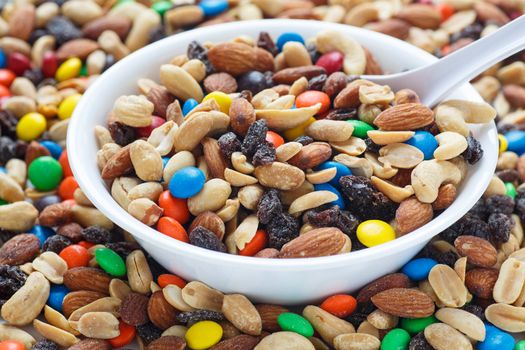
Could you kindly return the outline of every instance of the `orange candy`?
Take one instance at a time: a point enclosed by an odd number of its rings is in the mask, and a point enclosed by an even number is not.
[[[18,341],[8,340],[6,341],[4,341],[0,342],[0,350],[26,350],[26,348],[24,344]]]
[[[310,90],[304,92],[297,96],[295,103],[297,108],[307,107],[312,106],[318,103],[321,103],[321,108],[318,113],[319,114],[326,112],[330,107],[330,102],[331,104],[330,98],[326,93],[319,91],[314,90]]]
[[[10,89],[3,85],[0,85],[0,98],[3,97],[10,97],[11,95]]]
[[[0,85],[2,85],[5,87],[9,87],[16,77],[16,74],[10,70],[8,69],[0,69]]]
[[[266,135],[266,141],[267,141],[273,144],[275,148],[277,148],[283,144],[284,144],[284,139],[278,134],[272,131],[268,131]]]
[[[62,200],[73,199],[74,197],[74,193],[77,188],[79,188],[79,186],[76,180],[73,176],[67,176],[60,184],[58,190],[58,194]]]
[[[442,22],[445,21],[453,15],[455,11],[454,12],[454,8],[450,5],[445,3],[441,3],[436,6],[440,13]]]
[[[60,252],[59,256],[66,261],[69,269],[76,267],[82,267],[87,266],[91,258],[91,257],[87,249],[80,245],[75,244],[69,246],[65,248]]]
[[[73,176],[72,170],[71,170],[68,158],[67,152],[65,149],[61,154],[59,158],[59,162],[62,167],[64,177]]]
[[[239,255],[246,256],[253,256],[266,247],[268,239],[268,237],[266,231],[262,230],[257,230],[255,235],[250,242],[249,241],[241,251],[240,249]]]
[[[357,302],[355,298],[350,295],[342,294],[338,294],[331,296],[324,300],[320,307],[324,310],[340,318],[344,318],[348,316],[353,313],[357,306]]]
[[[175,285],[182,289],[187,283],[185,280],[178,276],[171,274],[160,274],[158,278],[158,283],[161,288],[163,288],[170,284]]]
[[[81,241],[77,243],[79,245],[85,248],[85,249],[89,249],[94,246],[95,246],[95,244],[87,241]]]
[[[164,216],[170,217],[176,220],[180,223],[183,224],[187,223],[190,217],[190,213],[188,209],[187,203],[187,199],[182,199],[176,198],[172,196],[169,190],[165,190],[160,196],[159,199],[159,206],[164,209]]]
[[[165,216],[160,218],[157,224],[157,230],[162,233],[166,235],[181,241],[188,243],[189,241],[188,235],[186,231],[182,225],[176,220],[170,217]]]
[[[120,335],[114,338],[108,340],[113,348],[119,348],[124,346],[132,342],[135,337],[136,333],[136,328],[130,325],[129,325],[124,322],[120,321],[119,326]]]

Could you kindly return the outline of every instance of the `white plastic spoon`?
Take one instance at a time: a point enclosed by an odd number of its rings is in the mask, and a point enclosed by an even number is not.
[[[388,85],[395,91],[405,88],[409,88],[417,92],[422,102],[429,106],[433,106],[460,85],[469,81],[493,65],[525,48],[525,14],[494,32],[448,55],[432,64],[404,72],[382,76],[376,75],[366,75],[361,77],[379,84]]]

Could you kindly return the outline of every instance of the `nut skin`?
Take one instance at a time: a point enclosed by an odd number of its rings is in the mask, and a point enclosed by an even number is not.
[[[386,275],[370,283],[361,289],[356,298],[359,303],[364,303],[369,302],[372,297],[377,294],[383,291],[394,288],[407,288],[410,286],[410,282],[409,278],[405,275],[401,273],[395,273]]]
[[[108,295],[111,278],[110,276],[100,269],[89,267],[76,267],[68,270],[64,275],[64,285],[73,291],[91,291],[101,293],[105,295]]]
[[[396,316],[410,318],[417,318],[428,317],[434,313],[435,307],[433,300],[426,294],[418,290],[403,288],[393,288],[381,292],[373,296],[371,300],[374,305],[385,312]]]
[[[388,108],[379,114],[374,121],[374,124],[382,130],[391,131],[415,130],[431,124],[434,120],[433,112],[427,107],[418,103],[405,103]]]
[[[493,290],[498,277],[498,270],[490,268],[475,268],[467,271],[465,278],[465,283],[470,293],[480,298],[484,299],[488,299],[492,298]]]
[[[303,170],[313,168],[317,166],[330,158],[332,150],[329,144],[322,142],[314,142],[301,148],[299,152],[290,159],[289,158],[288,163],[299,168]]]
[[[395,218],[396,222],[396,231],[402,235],[413,231],[431,221],[433,217],[433,212],[432,205],[427,203],[423,203],[412,197],[401,202],[396,212]]]
[[[67,294],[64,299],[62,305],[64,316],[68,317],[76,310],[91,303],[92,302],[107,296],[106,294],[98,292],[85,290],[81,290],[77,291],[73,291]]]
[[[250,126],[256,119],[255,111],[252,105],[249,101],[244,98],[238,98],[233,100],[230,109],[229,113],[231,121],[230,122],[232,129],[237,133],[244,136],[247,132]]]
[[[300,258],[326,256],[337,254],[343,247],[346,241],[345,236],[340,230],[334,227],[327,227],[325,228],[320,228],[309,231],[292,240],[283,246],[278,256],[280,258]]]
[[[208,52],[208,58],[217,71],[229,73],[233,76],[237,76],[252,70],[260,71],[262,72],[274,70],[274,61],[273,57],[268,51],[258,48],[254,48],[244,44],[232,42],[225,42],[213,46]]]
[[[21,265],[32,260],[39,254],[39,240],[34,234],[19,234],[7,241],[0,249],[0,264],[15,265]]]
[[[225,224],[219,216],[213,212],[209,211],[204,212],[199,214],[192,222],[187,232],[193,231],[196,227],[201,226],[209,230],[215,234],[221,241],[224,236],[225,232]]]
[[[433,210],[442,210],[448,208],[452,204],[455,199],[457,191],[456,187],[452,184],[447,184],[440,187],[438,192],[438,196],[432,204]]]
[[[476,266],[489,268],[495,265],[497,261],[497,251],[493,245],[488,241],[479,237],[467,235],[461,235],[454,241],[454,245],[461,257],[462,256],[466,256],[468,260],[468,263]]]
[[[176,316],[178,312],[175,308],[168,303],[164,297],[162,291],[158,291],[153,293],[149,300],[147,308],[147,313],[150,320],[154,325],[163,330],[165,330],[173,325],[177,324]]]

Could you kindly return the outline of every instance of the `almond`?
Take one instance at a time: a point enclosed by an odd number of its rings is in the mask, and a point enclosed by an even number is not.
[[[457,191],[455,186],[452,184],[447,184],[440,187],[438,192],[438,196],[436,200],[432,204],[433,210],[443,210],[449,207],[455,199]]]
[[[39,157],[44,156],[49,156],[51,155],[48,149],[39,143],[40,142],[33,141],[28,145],[25,155],[25,162],[28,167],[32,162],[34,160]]]
[[[119,36],[121,40],[125,39],[131,27],[131,21],[128,17],[115,15],[110,15],[99,18],[89,22],[83,27],[82,31],[85,37],[90,39],[97,40],[102,33],[107,30],[115,32]]]
[[[510,84],[503,86],[503,92],[504,96],[510,103],[513,107],[518,108],[525,108],[525,88],[518,85]]]
[[[454,241],[454,245],[458,252],[462,256],[466,256],[468,263],[481,267],[491,267],[497,263],[497,251],[493,245],[488,241],[479,237],[468,235],[461,235]]]
[[[338,94],[347,86],[348,80],[347,75],[342,72],[334,72],[328,77],[324,86],[322,90],[332,98]]]
[[[366,58],[366,65],[365,74],[370,75],[383,75],[384,73],[380,65],[375,59],[371,52],[367,49],[363,48],[365,52]]]
[[[237,82],[233,76],[229,74],[224,72],[214,73],[209,75],[204,79],[203,84],[206,92],[210,93],[216,91],[220,91],[228,94],[236,92],[238,87]]]
[[[264,72],[274,70],[274,61],[273,57],[268,51],[241,43],[229,42],[214,45],[208,52],[208,59],[217,71],[229,73],[234,76],[237,76],[252,70]]]
[[[183,350],[187,349],[185,340],[183,338],[176,336],[162,336],[149,344],[144,350]]]
[[[431,221],[433,217],[433,210],[431,204],[421,202],[414,197],[411,197],[401,202],[395,214],[396,230],[397,233],[403,235],[412,231],[413,231]]]
[[[11,265],[20,265],[32,261],[39,253],[40,247],[39,239],[33,234],[23,233],[25,234],[19,234],[8,240],[0,249],[0,264]]]
[[[123,299],[120,309],[120,314],[122,321],[132,326],[137,326],[145,324],[149,321],[148,316],[148,306],[149,298],[142,294],[131,292]]]
[[[86,338],[68,348],[68,350],[111,350],[112,348],[109,342],[105,340],[99,339],[94,339]]]
[[[410,282],[409,278],[405,275],[401,273],[395,273],[386,275],[370,283],[361,289],[356,298],[359,303],[365,303],[369,302],[372,297],[377,294],[383,291],[394,288],[407,288],[410,286]]]
[[[431,316],[434,312],[435,306],[433,300],[426,294],[418,290],[405,288],[393,288],[381,292],[375,295],[371,299],[372,303],[381,310],[385,312],[396,316],[408,318],[421,318]]]
[[[178,312],[173,306],[167,302],[164,296],[162,291],[157,291],[151,295],[148,305],[147,310],[148,316],[150,320],[154,325],[162,330],[165,330],[170,327],[176,324],[177,322],[176,316]]]
[[[259,343],[259,338],[250,335],[242,334],[226,340],[224,340],[215,345],[210,348],[210,350],[253,350],[255,346]],[[150,350],[149,348],[146,350]]]
[[[108,295],[111,278],[110,276],[100,269],[89,267],[76,267],[68,270],[64,275],[64,285],[73,291],[85,290],[102,293]]]
[[[301,150],[294,156],[288,160],[288,163],[299,168],[304,170],[313,168],[319,165],[329,159],[332,153],[332,150],[329,144],[324,142],[313,142],[301,148]]]
[[[237,133],[244,136],[247,133],[248,129],[253,122],[255,122],[256,118],[255,110],[250,102],[244,98],[238,98],[233,100],[230,106],[229,114],[231,120],[230,124],[233,130]]]
[[[106,294],[92,291],[82,290],[80,291],[74,291],[67,294],[63,300],[62,307],[64,315],[68,317],[76,310],[93,302],[99,299],[106,297]]]
[[[476,2],[474,6],[478,19],[483,22],[488,22],[497,24],[499,26],[503,25],[509,22],[510,20],[508,16],[501,9],[495,5],[488,2]]]
[[[428,5],[420,4],[411,4],[403,7],[396,15],[397,18],[405,21],[414,26],[424,29],[436,29],[440,26],[441,20],[441,15],[439,11],[432,6]]]
[[[307,66],[303,66],[299,67],[287,68],[281,70],[277,72],[273,75],[273,81],[278,84],[286,84],[290,85],[300,78],[303,77],[307,78],[308,80],[319,75],[327,73],[323,67],[312,65]]]
[[[129,172],[133,169],[133,165],[131,161],[130,151],[131,145],[127,145],[116,152],[107,162],[102,170],[101,176],[105,180],[111,180],[115,178],[123,175]]]
[[[154,86],[148,90],[147,94],[147,98],[154,106],[154,114],[163,118],[166,118],[166,112],[169,105],[174,102],[175,98],[164,86],[158,85],[159,86]]]
[[[370,82],[362,79],[358,79],[351,82],[342,90],[338,93],[334,100],[334,107],[338,109],[343,108],[350,108],[359,106],[360,102],[359,96],[359,92],[360,86],[367,85],[374,85]]]
[[[262,320],[262,329],[269,332],[276,332],[282,330],[277,321],[278,316],[289,311],[287,308],[281,306],[269,304],[260,304],[255,306]]]
[[[465,283],[469,291],[474,295],[480,298],[487,299],[492,298],[493,290],[495,284],[498,278],[498,270],[489,268],[474,268],[466,272]]]
[[[88,39],[74,39],[64,44],[58,49],[56,53],[59,60],[65,60],[71,57],[77,57],[83,60],[91,53],[99,48],[98,42]]]
[[[205,137],[201,142],[203,149],[204,157],[209,171],[213,178],[217,178],[224,179],[224,171],[228,166],[223,156],[219,146],[218,141],[209,137]]]
[[[215,213],[210,211],[206,211],[199,214],[192,222],[187,232],[193,231],[196,227],[201,226],[211,231],[221,240],[223,239],[225,232],[225,225],[221,218]]]
[[[371,23],[365,25],[365,28],[378,32],[404,40],[409,37],[410,24],[400,19],[393,18],[389,19]]]
[[[297,258],[316,257],[334,255],[340,252],[346,241],[345,236],[338,228],[332,227],[325,227],[312,230],[299,236],[286,244],[282,247],[278,257],[281,258]]]
[[[14,11],[9,17],[9,29],[7,35],[13,37],[27,41],[34,29],[36,16],[35,15],[35,9],[34,5],[28,3],[24,3],[16,7]]]
[[[424,105],[417,103],[408,103],[394,106],[385,110],[378,115],[374,121],[374,124],[382,130],[393,131],[413,130],[421,128],[430,124],[434,121],[433,111]]]
[[[39,224],[50,227],[54,227],[66,224],[73,220],[73,214],[71,206],[64,203],[58,203],[47,206],[40,214],[39,217]]]

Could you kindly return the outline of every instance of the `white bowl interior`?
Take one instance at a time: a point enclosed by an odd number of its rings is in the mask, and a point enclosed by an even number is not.
[[[68,129],[67,148],[72,169],[80,186],[94,205],[115,223],[131,233],[144,248],[167,269],[189,280],[200,280],[225,292],[239,292],[261,301],[291,304],[302,303],[315,300],[337,292],[351,292],[380,276],[396,270],[410,259],[434,236],[452,224],[468,211],[481,196],[492,176],[497,159],[498,140],[494,124],[471,127],[473,134],[481,143],[485,153],[481,161],[471,167],[455,201],[447,210],[429,223],[413,232],[383,245],[343,255],[306,259],[261,259],[218,253],[183,243],[162,234],[136,220],[117,204],[111,196],[96,164],[97,146],[93,130],[96,125],[106,125],[108,113],[119,95],[137,93],[136,83],[139,78],[149,78],[159,81],[159,67],[175,56],[185,52],[188,44],[193,40],[218,42],[228,40],[240,35],[257,37],[260,31],[265,30],[275,38],[281,33],[291,31],[300,33],[306,40],[325,28],[336,29],[352,37],[369,49],[386,72],[396,72],[428,64],[436,60],[434,56],[402,41],[381,34],[350,26],[316,21],[290,20],[263,20],[231,23],[189,31],[162,40],[140,50],[114,65],[106,72],[87,90],[75,110]],[[472,86],[465,84],[449,97],[483,101]]]

